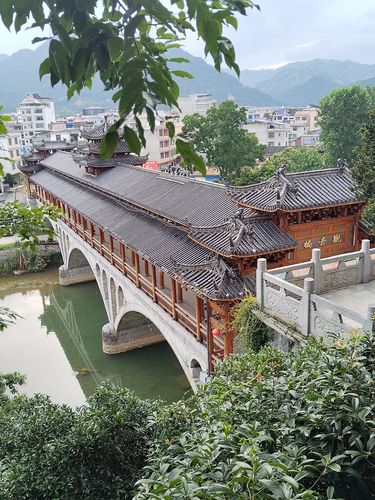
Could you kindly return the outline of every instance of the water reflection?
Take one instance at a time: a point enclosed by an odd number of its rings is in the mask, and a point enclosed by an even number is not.
[[[64,288],[58,285],[34,288],[26,292],[10,292],[0,297],[0,303],[22,314],[24,319],[19,321],[0,336],[0,372],[19,370],[27,375],[28,381],[26,389],[27,393],[43,392],[49,394],[54,401],[72,404],[80,404],[92,393],[97,385],[105,380],[126,386],[135,391],[140,397],[162,398],[170,402],[179,399],[190,387],[176,358],[167,343],[159,344],[131,352],[113,356],[106,355],[102,352],[101,339],[101,328],[108,321],[99,291],[95,283],[87,283]]]

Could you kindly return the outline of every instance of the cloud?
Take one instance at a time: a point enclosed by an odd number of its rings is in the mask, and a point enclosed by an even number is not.
[[[269,68],[280,66],[290,61],[307,60],[318,58],[337,59],[349,59],[365,63],[375,63],[374,49],[375,45],[375,31],[373,27],[373,21],[375,17],[375,0],[308,0],[257,0],[261,8],[261,13],[255,9],[249,10],[248,17],[238,16],[239,27],[237,32],[229,28],[226,33],[234,41],[238,62],[242,68]],[[32,48],[31,40],[35,35],[32,30],[11,35],[4,27],[0,25],[0,51],[9,54],[21,48]],[[203,43],[191,34],[186,41],[185,48],[195,55],[203,57]],[[167,4],[170,0],[162,0]]]

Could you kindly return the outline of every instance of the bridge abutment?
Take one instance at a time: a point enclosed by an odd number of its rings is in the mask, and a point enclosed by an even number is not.
[[[75,268],[67,269],[65,265],[61,265],[59,269],[59,281],[60,285],[65,286],[87,282],[95,280],[95,277],[90,266],[80,267]]]
[[[113,330],[108,322],[102,329],[103,352],[110,355],[117,354],[156,344],[158,343],[165,342],[165,339],[155,325],[151,324],[139,324],[122,329],[118,331],[113,331]]]

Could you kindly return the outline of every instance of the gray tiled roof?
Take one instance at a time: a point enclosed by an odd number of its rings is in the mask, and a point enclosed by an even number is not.
[[[45,169],[32,176],[32,181],[44,188],[122,241],[171,275],[179,277],[190,287],[204,295],[214,298],[228,298],[241,296],[253,283],[236,275],[236,280],[226,280],[223,287],[218,289],[218,270],[205,264],[215,258],[214,254],[190,240],[185,231],[165,224],[152,218],[130,210],[118,203]],[[176,263],[182,262],[191,268],[180,274]],[[203,269],[196,270],[196,266],[203,265]]]
[[[35,139],[33,142],[34,147],[39,150],[71,150],[77,147],[77,142],[57,141],[49,141],[43,140],[39,142]]]
[[[219,226],[209,228],[205,227],[190,227],[188,235],[194,240],[208,248],[224,256],[248,256],[265,254],[270,251],[274,251],[283,250],[296,247],[296,243],[291,236],[282,232],[272,221],[265,217],[251,217],[246,220],[246,226],[247,230],[242,236],[241,229],[233,227],[234,225],[231,221]]]
[[[358,201],[358,197],[355,192],[353,180],[347,169],[338,168],[286,174],[284,169],[279,169],[273,178],[255,185],[240,187],[227,187],[228,195],[238,204],[257,210],[269,212],[279,210],[304,209],[312,207],[331,206]]]
[[[125,159],[122,166],[118,166],[97,177],[89,175],[75,163],[71,153],[57,152],[41,162],[46,167],[69,176],[90,186],[96,187],[144,209],[158,214],[170,220],[184,225],[188,222],[195,226],[209,226],[221,224],[234,215],[237,209],[236,205],[230,200],[226,193],[225,186],[161,172],[125,165]]]
[[[92,142],[79,149],[83,152],[93,153],[99,155],[100,153],[100,143],[96,142]],[[127,144],[124,140],[119,140],[119,141],[115,149],[114,154],[123,153],[129,153],[131,152]]]

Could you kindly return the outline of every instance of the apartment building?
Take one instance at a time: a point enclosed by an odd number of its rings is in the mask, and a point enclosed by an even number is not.
[[[23,154],[30,150],[33,136],[40,132],[47,130],[50,123],[54,122],[56,120],[53,100],[49,98],[40,96],[36,93],[27,93],[26,96],[17,108],[17,119],[22,125],[22,133],[21,142],[24,149],[22,152]]]

